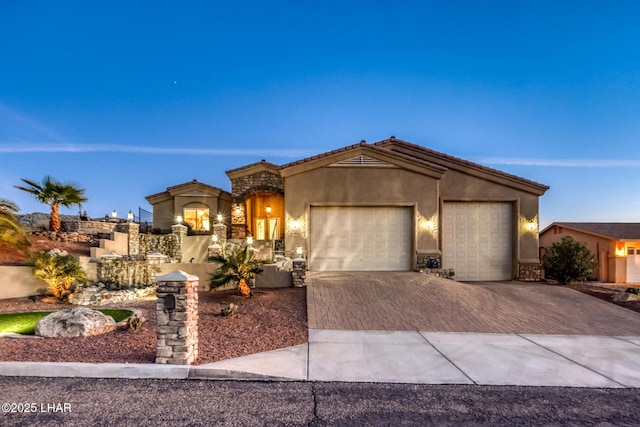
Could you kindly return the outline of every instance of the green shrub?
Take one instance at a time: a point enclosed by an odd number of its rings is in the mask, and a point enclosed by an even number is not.
[[[567,284],[573,281],[585,281],[597,263],[593,259],[593,257],[586,245],[573,239],[571,236],[565,236],[558,242],[553,243],[550,248],[547,249],[542,258],[543,266],[545,270],[545,276],[556,280],[561,284]]]
[[[32,260],[34,275],[47,283],[52,294],[56,299],[62,301],[66,300],[71,291],[74,282],[86,282],[86,274],[82,269],[78,258],[69,255],[65,252],[56,249],[46,252],[35,252],[32,256]]]

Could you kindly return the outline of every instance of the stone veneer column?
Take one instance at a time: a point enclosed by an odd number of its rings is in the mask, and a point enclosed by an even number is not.
[[[306,259],[300,257],[293,260],[292,281],[294,287],[301,287],[305,286],[306,272]]]
[[[118,224],[115,229],[119,232],[127,233],[128,237],[128,256],[134,256],[139,255],[140,242],[139,241],[139,224],[131,222],[127,222],[129,223]]]
[[[157,294],[157,349],[155,363],[162,364],[177,364],[184,365],[193,363],[198,355],[198,295],[197,290],[199,283],[199,278],[176,269],[172,272],[157,278],[158,283]]]
[[[182,263],[182,249],[184,242],[185,238],[187,235],[188,228],[186,226],[179,224],[175,224],[171,226],[172,234],[176,235],[178,239],[178,246],[175,251],[173,255],[175,262]]]

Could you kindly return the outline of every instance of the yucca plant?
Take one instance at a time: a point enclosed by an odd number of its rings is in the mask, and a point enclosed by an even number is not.
[[[243,246],[230,249],[223,248],[221,253],[209,257],[209,260],[220,264],[220,268],[210,275],[210,290],[213,290],[232,282],[236,283],[238,288],[239,293],[243,296],[251,296],[251,290],[246,281],[263,272],[263,261],[256,260],[254,254],[248,244]]]

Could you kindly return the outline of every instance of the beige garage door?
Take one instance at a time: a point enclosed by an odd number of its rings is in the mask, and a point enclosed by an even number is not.
[[[443,223],[443,232],[442,236],[443,246],[442,263],[444,268],[454,268],[456,280],[463,281],[502,280],[512,280],[512,205],[508,203],[448,202],[443,205],[442,219]]]
[[[640,247],[636,248],[629,247],[627,250],[627,283],[640,283]]]
[[[404,207],[312,207],[310,213],[310,226],[311,230],[310,243],[309,268],[314,271],[406,271],[411,269],[412,255],[412,209]]]

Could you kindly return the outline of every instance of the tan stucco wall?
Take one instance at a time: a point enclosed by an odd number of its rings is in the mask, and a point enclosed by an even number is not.
[[[615,241],[564,227],[553,226],[540,235],[539,243],[541,247],[546,248],[550,247],[553,243],[560,241],[564,236],[570,236],[575,240],[584,243],[588,248],[598,265],[593,270],[590,279],[614,282],[624,281],[622,277],[626,277],[626,260],[624,263],[625,268],[624,273],[620,271],[621,265],[620,261],[615,261]]]
[[[163,230],[170,230],[171,225],[175,223],[175,217],[173,200],[167,200],[157,204],[153,206],[153,224],[154,228],[159,228]]]
[[[19,298],[42,294],[41,290],[45,290],[48,288],[47,283],[37,278],[33,275],[33,269],[30,267],[14,266],[0,266],[0,299]]]
[[[200,196],[177,196],[171,199],[157,203],[153,207],[154,228],[159,228],[165,231],[170,230],[172,225],[175,224],[176,216],[181,215],[185,206],[198,206],[209,207],[212,225],[215,221],[215,217],[220,211],[228,224],[230,220],[231,202],[230,196],[223,194],[218,197]]]
[[[442,201],[509,202],[513,204],[514,258],[514,269],[517,262],[528,263],[535,263],[539,261],[539,247],[537,226],[539,219],[539,196],[498,182],[493,182],[455,170],[448,170],[441,179],[440,190]],[[532,231],[526,226],[532,219],[537,227]]]
[[[208,246],[212,244],[211,236],[207,235],[196,235],[194,236],[186,236],[184,239],[182,249],[182,262],[188,263],[193,257],[193,263],[199,263],[206,262],[208,258]]]
[[[422,252],[437,251],[437,231],[428,231],[418,225],[421,219],[430,219],[438,214],[438,180],[415,172],[394,168],[359,168],[323,167],[284,178],[285,204],[285,220],[287,228],[285,242],[287,255],[294,255],[296,246],[303,246],[305,250],[309,248],[310,225],[308,221],[310,205],[374,206],[414,206],[416,219],[414,251]],[[300,230],[295,230],[290,226],[293,219],[299,222]]]

